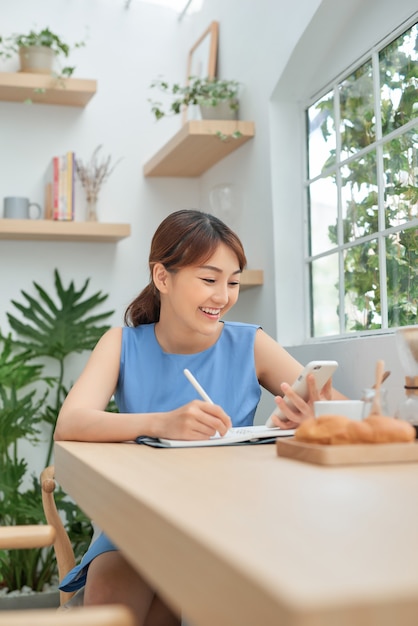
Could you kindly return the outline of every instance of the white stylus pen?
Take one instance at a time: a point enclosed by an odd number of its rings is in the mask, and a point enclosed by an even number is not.
[[[184,369],[184,374],[195,389],[204,400],[212,404],[214,404],[210,397],[208,395],[203,388],[198,382],[196,379],[188,369]]]

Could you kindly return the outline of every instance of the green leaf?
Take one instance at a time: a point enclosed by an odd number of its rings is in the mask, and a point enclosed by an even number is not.
[[[8,312],[7,316],[11,328],[18,334],[17,344],[25,347],[33,357],[47,356],[61,361],[71,353],[92,349],[109,326],[98,326],[97,323],[107,319],[114,311],[108,311],[95,316],[87,317],[88,313],[107,299],[107,295],[98,292],[86,299],[82,300],[90,281],[86,280],[82,288],[77,291],[72,281],[66,290],[63,286],[59,273],[55,270],[55,286],[58,305],[39,284],[34,283],[39,298],[34,298],[23,290],[21,293],[26,301],[26,305],[12,300],[12,304],[23,314],[24,322]]]
[[[20,450],[21,442],[37,447],[46,430],[49,437],[45,466],[50,464],[56,420],[63,401],[68,392],[64,384],[66,357],[83,350],[91,350],[99,338],[110,327],[102,323],[113,313],[109,311],[97,313],[93,310],[103,304],[108,296],[99,292],[88,295],[89,279],[78,289],[72,281],[65,287],[57,270],[54,274],[55,293],[50,294],[37,283],[33,283],[34,294],[21,290],[22,301],[11,301],[19,315],[7,313],[13,335],[0,333],[0,525],[45,523],[39,480],[31,475],[31,488],[25,488],[30,469]],[[0,584],[15,590],[26,584],[37,591],[57,573],[53,549],[39,550],[0,551]],[[58,489],[57,506],[62,515],[77,558],[86,551],[92,535],[91,521]],[[44,375],[46,363],[51,368],[50,358],[55,365],[55,373]],[[108,410],[117,412],[116,406],[111,402]]]

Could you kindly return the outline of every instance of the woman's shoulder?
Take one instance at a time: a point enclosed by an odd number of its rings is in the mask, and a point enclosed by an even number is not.
[[[122,335],[122,327],[112,327],[106,331],[102,336],[100,341],[110,341],[118,339],[120,339]]]
[[[149,325],[140,325],[135,327],[128,326],[118,327],[112,327],[104,333],[98,343],[98,345],[102,350],[111,351],[116,351],[120,354],[121,350],[124,351],[132,349],[135,350],[138,345],[144,341],[146,341],[148,346],[150,340],[146,337],[154,335],[147,335],[150,332]]]
[[[223,321],[225,329],[229,330],[233,332],[238,332],[246,330],[253,332],[257,331],[257,330],[262,327],[258,324],[254,324],[241,322],[231,321]]]
[[[241,322],[224,321],[224,328],[221,337],[223,345],[234,345],[235,347],[238,345],[253,345],[260,327],[259,325]]]
[[[121,346],[122,342],[122,328],[118,327],[113,327],[104,332],[104,333],[97,342],[97,343],[94,349],[94,354],[99,356],[100,359],[107,358],[111,355],[120,353]]]
[[[122,337],[122,345],[126,348],[133,347],[131,348],[136,349],[140,346],[148,348],[152,347],[155,342],[155,323],[150,324],[141,324],[137,326],[125,326],[121,329]]]
[[[127,336],[132,335],[130,336],[139,335],[154,335],[154,330],[155,324],[151,323],[149,324],[141,324],[137,326],[124,326],[121,330],[122,334]]]
[[[122,335],[122,327],[112,327],[105,332],[98,341],[98,345],[105,346],[110,346],[121,343]]]

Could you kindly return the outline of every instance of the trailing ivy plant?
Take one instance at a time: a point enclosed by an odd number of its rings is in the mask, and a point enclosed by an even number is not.
[[[188,84],[183,86],[178,83],[169,84],[165,79],[156,79],[151,83],[150,88],[158,90],[171,99],[169,104],[165,109],[162,102],[149,99],[151,106],[151,111],[157,122],[166,116],[181,114],[183,108],[193,105],[198,105],[205,108],[216,107],[225,102],[233,113],[237,113],[239,108],[239,98],[240,84],[237,80],[222,79],[215,77],[208,77],[202,78],[195,76],[190,76],[188,80]],[[216,131],[215,135],[223,141],[229,138],[237,139],[243,136],[241,131],[235,130],[229,136],[220,131]]]
[[[66,359],[76,353],[91,350],[109,326],[103,323],[113,312],[109,311],[93,315],[92,311],[104,302],[108,296],[99,292],[85,298],[89,280],[78,290],[72,281],[66,289],[63,285],[59,273],[55,270],[55,293],[52,297],[38,283],[33,283],[37,296],[21,291],[24,302],[12,301],[13,306],[20,312],[20,317],[8,312],[7,317],[14,335],[0,333],[0,525],[45,523],[39,479],[31,473],[27,462],[20,451],[22,441],[36,447],[40,445],[47,429],[47,451],[44,466],[51,464],[53,445],[53,434],[59,410],[67,392],[64,382]],[[51,548],[40,550],[0,551],[0,586],[15,590],[25,585],[40,591],[45,583],[51,583],[57,574],[54,554]],[[92,524],[74,503],[58,488],[55,493],[56,506],[61,511],[77,560],[85,551],[92,537]],[[51,360],[55,367],[55,373],[46,375],[44,369],[51,370]],[[111,404],[107,409],[116,410]]]
[[[152,82],[150,88],[156,88],[165,94],[170,96],[172,100],[166,111],[161,102],[149,100],[151,104],[151,111],[157,121],[168,115],[173,115],[180,114],[184,106],[196,105],[200,105],[208,107],[215,107],[221,103],[227,103],[232,111],[237,111],[239,106],[238,99],[240,85],[238,81],[210,77],[202,78],[190,75],[188,84],[184,86],[177,83],[171,85],[165,80],[161,79],[157,79]]]
[[[62,56],[68,58],[70,54],[71,48],[75,49],[85,45],[85,41],[76,42],[71,46],[65,42],[55,33],[47,27],[37,31],[31,30],[27,33],[12,34],[6,37],[0,37],[0,57],[10,58],[19,53],[19,49],[31,47],[46,47],[52,50],[56,57]],[[71,66],[66,66],[61,69],[60,75],[67,78],[73,75],[75,67]]]

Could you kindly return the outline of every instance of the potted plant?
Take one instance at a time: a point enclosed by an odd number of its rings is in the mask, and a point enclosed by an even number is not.
[[[61,56],[68,58],[71,49],[70,45],[66,43],[56,34],[47,27],[39,31],[31,30],[26,34],[13,34],[4,38],[0,36],[0,57],[9,58],[19,53],[21,70],[23,72],[48,74],[53,73],[55,61]],[[75,67],[65,66],[60,69],[59,76],[69,77],[73,74]],[[78,48],[85,45],[84,41],[73,44],[72,48]]]
[[[149,100],[151,104],[151,110],[157,121],[167,115],[179,114],[183,108],[193,105],[198,105],[203,119],[216,119],[220,120],[237,119],[239,107],[239,93],[240,85],[238,81],[216,78],[202,78],[191,76],[187,85],[183,86],[176,83],[170,85],[167,81],[159,79],[152,82],[150,87],[159,89],[163,93],[171,97],[171,102],[166,110],[160,101]]]
[[[22,291],[26,303],[11,301],[21,314],[20,318],[7,314],[14,336],[0,333],[0,525],[34,524],[45,523],[39,478],[32,473],[21,451],[21,443],[37,447],[46,440],[47,448],[44,466],[50,465],[53,451],[53,434],[58,413],[67,391],[64,385],[66,357],[93,348],[99,338],[109,327],[99,324],[113,312],[105,312],[93,315],[91,311],[108,297],[99,292],[84,299],[89,280],[78,291],[72,282],[66,289],[55,269],[55,295],[50,295],[34,282],[37,298]],[[8,600],[13,601],[13,594],[1,593],[2,588],[11,591],[20,590],[25,587],[38,592],[56,582],[57,571],[53,548],[48,549],[9,551],[0,550],[0,605]],[[90,521],[61,490],[57,489],[55,493],[56,506],[62,515],[77,559],[84,553],[91,540],[92,528]],[[56,592],[55,601],[58,606],[59,596]],[[48,376],[44,373],[48,365]]]

